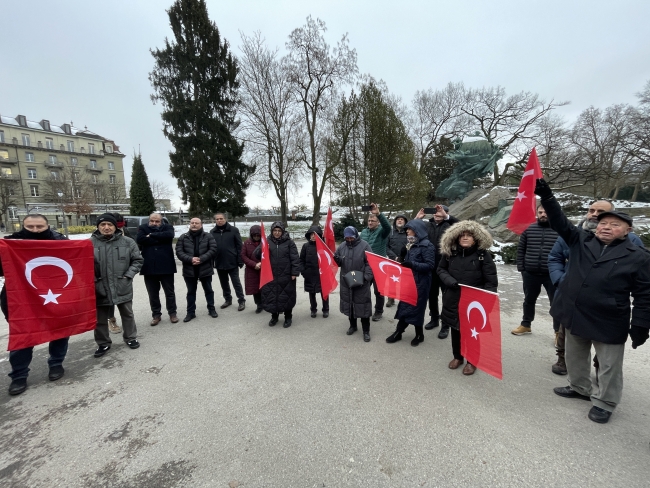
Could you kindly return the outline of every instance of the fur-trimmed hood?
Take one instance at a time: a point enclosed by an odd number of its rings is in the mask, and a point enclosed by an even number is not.
[[[440,253],[445,256],[451,256],[452,252],[458,248],[458,239],[462,233],[469,231],[474,237],[478,249],[483,250],[489,249],[493,244],[493,240],[491,236],[484,226],[475,221],[467,220],[457,223],[446,230],[440,240]]]

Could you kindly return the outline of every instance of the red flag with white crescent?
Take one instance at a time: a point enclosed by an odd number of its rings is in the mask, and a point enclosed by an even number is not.
[[[530,225],[536,221],[536,198],[534,192],[537,179],[542,178],[542,173],[538,157],[535,148],[533,148],[529,157],[527,165],[522,177],[512,209],[506,227],[516,234],[522,234]]]
[[[417,306],[418,294],[412,269],[403,267],[398,263],[385,257],[366,251],[367,260],[372,269],[375,282],[376,282],[379,293],[383,296],[408,303],[414,306]]]
[[[328,247],[323,241],[318,234],[314,233],[316,237],[316,244],[319,269],[319,274],[321,285],[322,294],[324,299],[328,299],[329,294],[335,290],[338,285],[338,281],[336,279],[336,274],[338,270],[338,266],[334,260],[332,251]]]
[[[461,353],[468,362],[485,372],[502,380],[502,358],[499,295],[496,293],[464,285],[461,285],[461,294],[458,307],[461,342]]]
[[[96,304],[94,279],[94,252],[91,240],[4,240],[0,241],[0,256],[4,273],[7,298],[9,330],[8,350],[12,351],[29,347],[92,330],[96,327]]]
[[[336,244],[332,218],[332,210],[329,206],[325,224],[324,231],[324,237],[325,243],[332,253],[336,251]]]
[[[267,236],[266,236],[263,222],[261,222],[261,244],[262,248],[261,253],[260,284],[260,289],[265,285],[273,280],[273,274],[270,261],[270,257]]]

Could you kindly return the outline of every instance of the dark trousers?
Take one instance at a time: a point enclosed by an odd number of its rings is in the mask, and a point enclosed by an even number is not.
[[[214,294],[212,287],[212,276],[208,276],[203,278],[193,277],[184,277],[187,288],[187,293],[186,297],[187,301],[187,314],[194,314],[196,310],[196,294],[199,280],[201,282],[205,295],[208,311],[215,311]]]
[[[162,316],[161,307],[161,303],[159,293],[162,285],[166,300],[166,309],[169,315],[173,315],[177,313],[174,285],[174,274],[167,274],[163,275],[144,275],[144,281],[149,298],[150,306],[153,318]]]
[[[285,310],[284,313],[285,320],[288,319],[292,319],[292,309],[288,309],[290,310]],[[279,317],[279,313],[273,313],[272,315],[272,319],[277,320],[278,320]]]
[[[363,333],[369,333],[370,323],[370,319],[369,317],[367,318],[361,318],[362,329]],[[349,319],[350,327],[357,328],[357,318],[351,317]]]
[[[108,327],[108,319],[114,311],[115,305],[98,306],[97,307],[97,322],[94,334],[95,340],[98,346],[107,346],[112,344]],[[137,338],[137,330],[131,301],[117,305],[121,320],[122,326],[122,334],[125,342]]]
[[[375,313],[382,314],[383,314],[385,299],[379,292],[377,285],[375,280],[373,278],[372,285],[373,283],[373,288],[375,299]]]
[[[225,301],[232,301],[232,295],[229,281],[229,277],[232,282],[239,303],[245,302],[245,295],[240,280],[238,268],[228,269],[229,270],[217,269],[217,272]]]
[[[547,293],[550,302],[552,303],[555,292],[555,288],[548,273],[542,275],[532,274],[525,271],[522,273],[524,294],[523,313],[523,318],[520,324],[530,328],[535,316],[535,304],[543,286]],[[559,327],[554,322],[554,329],[557,331]]]
[[[452,350],[454,358],[459,360],[463,360],[464,358],[461,353],[461,335],[459,330],[451,326],[450,330],[451,334],[451,338]]]
[[[317,294],[313,292],[309,292],[310,308],[311,312],[317,312],[318,308],[317,298]],[[322,293],[320,293],[322,300],[322,312],[329,312],[329,299],[326,299],[322,298]]]
[[[444,292],[445,288],[438,275],[434,270],[432,274],[432,281],[429,293],[429,314],[434,322],[440,319],[439,299],[440,291]]]
[[[254,294],[253,295],[253,299],[255,304],[257,305],[261,305],[261,292],[259,292]]]

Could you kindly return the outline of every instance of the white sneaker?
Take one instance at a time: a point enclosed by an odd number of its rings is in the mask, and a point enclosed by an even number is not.
[[[112,333],[119,333],[122,331],[121,327],[117,325],[116,318],[112,317],[108,319],[108,323],[109,331]]]

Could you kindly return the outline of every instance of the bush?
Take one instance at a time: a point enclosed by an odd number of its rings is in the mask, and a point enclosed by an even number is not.
[[[86,234],[94,232],[97,228],[96,226],[87,226],[68,226],[68,235],[82,234]],[[57,232],[64,234],[66,229],[58,227]]]
[[[357,220],[350,214],[346,214],[339,222],[335,222],[333,225],[335,237],[336,241],[342,241],[344,238],[343,232],[346,227],[351,226],[355,227],[357,230],[361,231],[364,225]]]
[[[509,244],[501,247],[499,251],[495,253],[500,255],[504,263],[509,264],[516,263],[517,253],[517,248],[518,248],[517,244]]]

